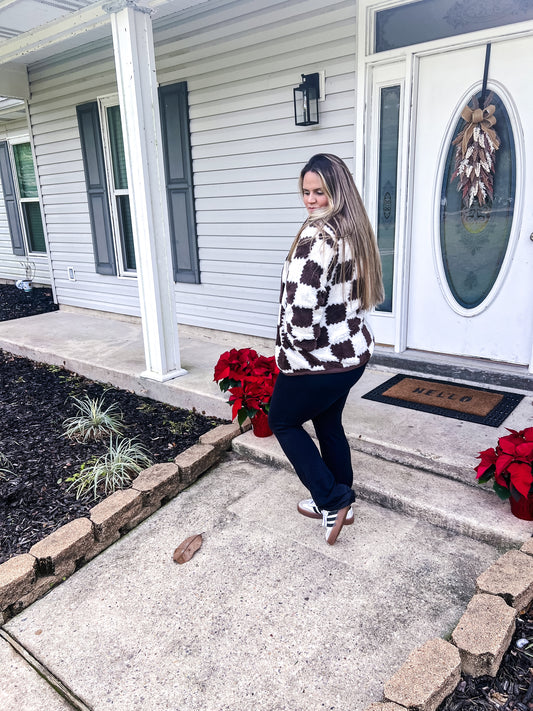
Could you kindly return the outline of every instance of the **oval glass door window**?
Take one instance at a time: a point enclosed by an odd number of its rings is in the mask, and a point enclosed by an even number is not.
[[[493,201],[480,206],[476,198],[470,207],[463,204],[461,193],[458,189],[458,179],[453,179],[456,146],[451,145],[465,124],[463,119],[459,118],[451,139],[446,161],[441,192],[440,223],[440,242],[443,267],[448,286],[456,302],[465,309],[472,309],[478,306],[486,299],[497,279],[507,250],[513,219],[515,193],[515,145],[509,115],[500,97],[494,91],[491,103],[495,105],[496,123],[494,127],[500,140],[500,146],[495,155],[495,170],[493,186]]]

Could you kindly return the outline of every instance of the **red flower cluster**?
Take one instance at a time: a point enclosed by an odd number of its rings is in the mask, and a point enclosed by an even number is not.
[[[499,438],[497,447],[485,450],[478,455],[481,461],[476,468],[478,482],[483,483],[494,477],[493,488],[500,497],[505,500],[511,496],[516,500],[521,496],[528,497],[533,495],[533,426],[522,431],[508,430],[511,434]]]
[[[274,356],[270,357],[259,355],[254,349],[246,348],[244,349],[233,349],[221,355],[214,369],[214,381],[218,383],[222,392],[230,391],[229,403],[232,407],[232,418],[237,418],[240,426],[248,416],[251,420],[260,410],[267,414],[276,379],[279,371],[276,365]]]

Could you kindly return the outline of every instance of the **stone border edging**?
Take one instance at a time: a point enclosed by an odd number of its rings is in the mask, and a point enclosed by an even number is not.
[[[412,652],[401,668],[384,684],[384,700],[370,704],[366,711],[435,711],[442,701],[454,691],[461,678],[461,673],[475,677],[485,675],[496,676],[515,629],[518,612],[528,606],[533,599],[533,536],[519,550],[513,549],[500,556],[476,581],[476,591],[463,615],[452,633],[450,642],[440,638],[434,638]]]
[[[77,518],[61,527],[34,545],[28,553],[17,555],[0,565],[0,625],[5,622],[41,597],[121,537],[194,482],[206,471],[220,460],[224,451],[230,448],[233,439],[252,426],[248,421],[241,427],[235,423],[217,426],[200,437],[199,442],[178,455],[173,462],[156,464],[142,471],[132,483],[130,488],[116,491],[93,507],[88,518]]]

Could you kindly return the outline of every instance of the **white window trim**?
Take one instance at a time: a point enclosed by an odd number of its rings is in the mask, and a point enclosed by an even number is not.
[[[110,138],[107,116],[107,108],[119,105],[119,101],[118,94],[114,94],[97,98],[99,109],[106,176],[108,197],[110,210],[113,234],[113,242],[117,266],[117,276],[123,278],[137,278],[137,270],[129,269],[126,266],[126,261],[122,243],[120,228],[120,222],[117,207],[117,196],[124,195],[130,196],[130,189],[116,189],[114,180]]]
[[[26,258],[43,258],[47,256],[48,248],[45,234],[45,251],[32,251],[30,241],[26,227],[26,222],[24,218],[24,213],[22,209],[22,203],[35,202],[39,204],[42,225],[44,230],[44,219],[39,189],[38,196],[33,198],[22,198],[20,194],[20,189],[17,172],[13,146],[28,143],[32,154],[33,165],[35,177],[37,178],[36,162],[32,143],[28,135],[8,139],[9,155],[17,200],[17,205],[26,254]]]

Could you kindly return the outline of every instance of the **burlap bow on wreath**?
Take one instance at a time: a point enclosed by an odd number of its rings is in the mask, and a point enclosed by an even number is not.
[[[495,154],[500,145],[500,140],[494,128],[496,123],[495,106],[491,102],[494,94],[490,93],[485,102],[484,107],[480,108],[478,99],[474,96],[470,105],[465,106],[461,115],[466,124],[453,142],[456,147],[454,172],[451,179],[459,178],[458,190],[462,192],[463,203],[470,207],[476,197],[480,206],[483,206],[488,198],[492,203],[493,195],[493,178],[495,170]]]

